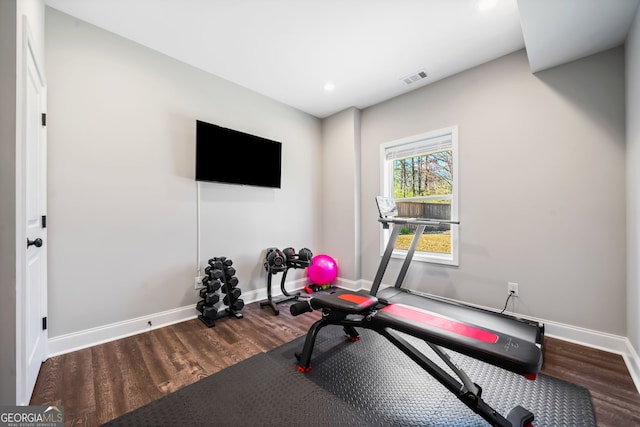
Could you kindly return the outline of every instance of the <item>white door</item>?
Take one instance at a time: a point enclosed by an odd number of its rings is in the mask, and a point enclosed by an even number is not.
[[[27,34],[25,42],[23,77],[23,92],[22,165],[22,191],[25,226],[23,280],[19,283],[22,302],[17,311],[23,319],[17,319],[17,332],[22,338],[22,347],[21,351],[23,360],[18,362],[25,369],[17,380],[23,384],[21,388],[24,396],[18,396],[23,404],[28,404],[42,363],[46,356],[47,333],[44,325],[47,309],[46,299],[47,281],[47,240],[46,217],[46,133],[45,118],[46,96],[45,81],[33,50],[31,39]]]

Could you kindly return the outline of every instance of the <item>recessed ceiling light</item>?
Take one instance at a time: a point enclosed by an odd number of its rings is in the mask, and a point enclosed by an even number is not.
[[[485,11],[489,10],[493,8],[497,5],[498,0],[477,0],[476,3],[476,9],[480,11]]]
[[[335,89],[335,85],[334,83],[329,81],[324,84],[324,91],[329,92],[333,91]]]

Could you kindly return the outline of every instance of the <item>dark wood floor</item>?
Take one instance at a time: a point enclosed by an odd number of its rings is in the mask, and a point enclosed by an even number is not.
[[[284,303],[279,316],[274,316],[270,308],[261,309],[256,303],[245,306],[243,319],[226,318],[217,321],[215,327],[209,329],[197,319],[154,330],[141,334],[51,358],[43,364],[31,401],[31,405],[64,405],[65,426],[97,426],[258,353],[267,351],[303,335],[309,327],[319,316],[317,312],[292,319]],[[545,342],[543,373],[587,387],[591,393],[599,426],[640,426],[640,398],[621,356],[553,339],[548,337]]]

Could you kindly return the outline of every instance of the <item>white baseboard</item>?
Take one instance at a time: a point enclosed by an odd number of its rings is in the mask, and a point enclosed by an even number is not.
[[[352,291],[358,291],[362,289],[362,280],[353,281],[348,279],[338,278],[337,281],[337,286],[341,288],[342,289],[344,289]]]
[[[47,345],[47,355],[51,357],[100,344],[195,318],[198,314],[195,310],[195,304],[171,310],[64,335],[48,339]],[[528,317],[532,320],[545,324],[545,335],[582,345],[622,355],[636,387],[640,393],[640,358],[630,342],[628,338],[611,334],[537,318]],[[354,291],[369,290],[372,282],[364,280],[355,281],[339,278],[336,283],[340,288]],[[266,288],[244,292],[242,297],[246,304],[268,299]],[[286,288],[295,291],[302,290],[306,282],[306,278],[288,282]],[[277,290],[272,290],[272,297],[276,298],[283,295],[278,286]],[[484,309],[493,310],[487,307],[478,307]]]
[[[545,335],[551,337],[605,351],[618,354],[623,355],[627,352],[626,337],[588,329],[537,318],[525,316],[530,319],[545,324]]]
[[[629,339],[626,338],[627,349],[626,353],[622,355],[624,359],[631,376],[638,391],[640,394],[640,358],[638,354],[632,345]]]
[[[545,324],[545,335],[589,347],[621,355],[625,363],[638,392],[640,393],[640,358],[627,337],[620,336],[574,326],[538,319],[532,319]]]
[[[162,327],[196,318],[195,304],[123,321],[55,337],[47,339],[47,357],[51,357],[90,347],[96,345],[145,332]],[[246,304],[267,299],[267,290],[264,288],[243,293],[242,298]],[[305,278],[292,281],[288,281],[285,286],[295,292],[303,289],[306,282]],[[274,298],[282,296],[278,282],[277,292],[271,292]],[[220,310],[225,309],[222,304]],[[151,321],[152,327],[148,326]]]
[[[119,339],[195,318],[197,315],[195,304],[166,311],[110,324],[85,330],[67,334],[51,338],[47,341],[47,351],[48,357],[51,357]],[[150,321],[152,326],[148,325]]]

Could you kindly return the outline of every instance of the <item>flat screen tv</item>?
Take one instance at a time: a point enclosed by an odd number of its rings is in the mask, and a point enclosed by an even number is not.
[[[196,180],[276,188],[281,188],[281,143],[197,120],[196,125]]]

